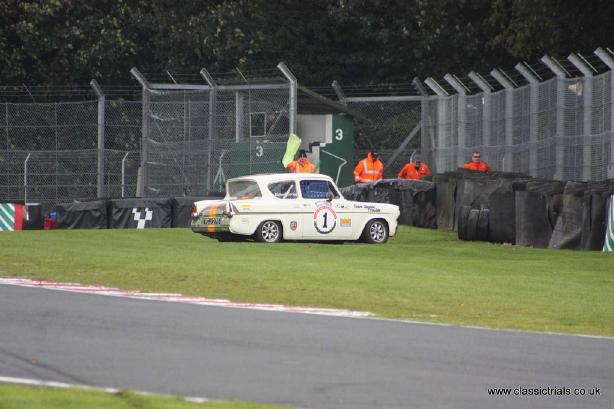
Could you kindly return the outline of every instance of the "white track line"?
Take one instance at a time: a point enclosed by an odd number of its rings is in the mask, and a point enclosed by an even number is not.
[[[106,393],[115,394],[119,393],[122,389],[107,387],[99,387],[80,384],[71,384],[62,382],[50,381],[46,381],[38,379],[33,379],[5,376],[0,376],[0,384],[7,384],[29,386],[35,387],[52,388],[64,389],[69,388],[75,388]],[[192,403],[202,403],[219,400],[203,397],[181,396],[148,392],[135,390],[130,390],[130,392],[145,396],[155,396],[171,398],[179,398]],[[297,407],[294,409],[302,409]]]
[[[0,376],[0,384],[10,384],[28,386],[54,388],[62,389],[71,388],[76,388],[108,393],[115,394],[119,393],[121,389],[106,387],[98,387],[80,384],[74,384],[52,381],[47,381],[36,379],[20,378],[16,377]],[[182,397],[173,395],[161,394],[155,394],[150,392],[138,391],[130,391],[140,395],[150,396],[155,395],[163,397],[182,398],[187,401],[197,403],[201,403],[210,401],[210,399],[202,397]]]
[[[148,293],[137,291],[124,290],[99,286],[90,286],[73,283],[61,283],[20,278],[16,278],[0,277],[0,284],[28,287],[42,288],[52,290],[108,296],[134,299],[160,301],[182,303],[211,306],[216,306],[271,311],[275,311],[343,317],[368,317],[373,315],[368,312],[295,306],[290,306],[275,304],[265,304],[238,302],[234,302],[223,299],[211,299],[203,297],[185,296],[180,294],[168,293]]]

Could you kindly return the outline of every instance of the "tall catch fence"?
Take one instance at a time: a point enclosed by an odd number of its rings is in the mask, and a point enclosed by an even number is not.
[[[211,85],[153,83],[137,72],[143,87],[143,154],[142,158],[143,176],[143,196],[154,197],[197,196],[223,191],[227,178],[256,173],[283,171],[281,161],[290,129],[290,84],[283,79],[258,82],[248,76],[215,78],[206,73],[205,77]]]
[[[383,92],[378,96],[354,96],[348,97],[344,100],[350,108],[362,115],[365,119],[357,121],[356,147],[354,161],[356,163],[365,156],[370,149],[376,149],[380,153],[381,159],[385,166],[384,178],[395,178],[401,169],[420,148],[421,106],[421,96],[389,96]],[[349,90],[355,94],[359,90]]]
[[[95,82],[73,94],[54,94],[46,100],[39,91],[21,90],[18,97],[14,88],[0,86],[0,202],[40,202],[47,204],[104,197],[161,197],[202,196],[223,191],[225,179],[248,174],[284,171],[281,162],[289,132],[296,132],[297,116],[301,109],[297,94],[297,80],[282,63],[279,69],[211,75],[203,69],[199,75],[157,77],[132,71],[141,87],[103,89]],[[538,65],[518,64],[513,71],[494,70],[483,76],[473,72],[465,79],[448,74],[439,83],[432,78],[407,84],[343,88],[337,83],[316,95],[321,100],[338,98],[356,122],[355,163],[371,149],[379,150],[389,179],[417,152],[435,173],[455,170],[469,160],[473,150],[478,150],[494,170],[520,172],[539,178],[578,181],[601,181],[614,176],[614,52],[597,48],[595,55],[581,58],[572,53],[566,60],[554,60],[546,55]]]
[[[3,137],[0,146],[0,199],[10,202],[23,201],[50,204],[72,199],[83,200],[101,196],[118,197],[122,194],[135,195],[137,168],[136,164],[140,155],[139,139],[135,140],[130,134],[140,134],[140,103],[116,101],[104,101],[106,116],[99,117],[99,100],[88,101],[43,103],[0,103],[0,119],[3,125]],[[99,148],[99,131],[107,135]],[[103,161],[103,175],[99,177],[99,161]]]
[[[586,58],[573,54],[566,60],[554,60],[546,55],[538,65],[518,64],[515,72],[495,69],[485,77],[473,72],[466,79],[447,74],[441,83],[429,78],[424,82],[437,94],[425,96],[425,106],[423,110],[423,152],[438,172],[451,171],[469,160],[473,151],[478,150],[494,170],[521,172],[540,178],[581,181],[599,181],[614,177],[614,117],[613,113],[614,97],[614,61],[612,52],[597,49],[594,56]]]

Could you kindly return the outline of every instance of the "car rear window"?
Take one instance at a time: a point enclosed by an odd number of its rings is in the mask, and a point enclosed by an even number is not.
[[[237,181],[232,181],[228,182],[228,188],[227,195],[228,199],[252,199],[262,197],[261,192],[257,182],[248,180],[239,180]]]

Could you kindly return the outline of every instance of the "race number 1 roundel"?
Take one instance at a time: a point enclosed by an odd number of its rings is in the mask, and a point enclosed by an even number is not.
[[[337,220],[337,215],[335,211],[328,205],[322,205],[318,207],[313,216],[315,229],[321,234],[327,234],[333,231],[336,226]]]

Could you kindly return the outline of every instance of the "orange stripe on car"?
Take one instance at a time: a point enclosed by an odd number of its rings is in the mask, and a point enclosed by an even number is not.
[[[213,204],[210,209],[208,215],[210,218],[214,218],[216,215],[218,207],[219,209],[220,204]],[[212,225],[208,225],[207,227],[207,231],[210,232],[215,232],[216,230],[216,226]]]

